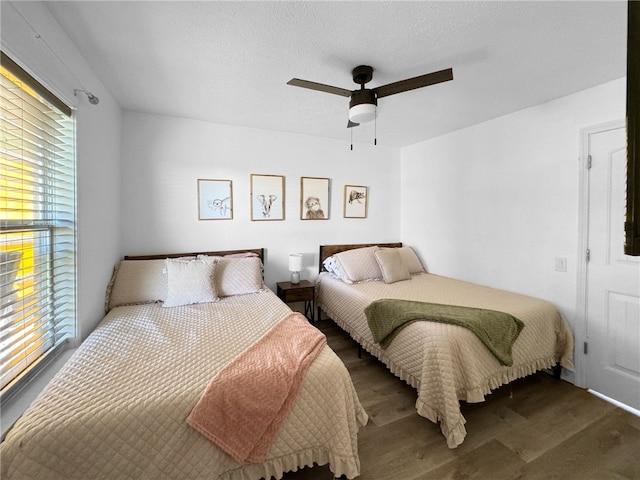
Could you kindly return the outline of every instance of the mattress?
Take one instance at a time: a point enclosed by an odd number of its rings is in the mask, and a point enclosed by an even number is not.
[[[212,377],[291,311],[272,291],[265,290],[258,293],[223,298],[218,302],[166,308],[160,303],[115,307],[108,314],[10,431],[1,445],[1,478],[6,479],[137,479],[240,479],[281,478],[283,472],[317,464],[328,464],[336,476],[357,477],[360,468],[357,447],[357,431],[367,420],[345,366],[330,348],[325,346],[310,367],[294,404],[263,463],[241,465],[184,422]]]
[[[367,350],[387,365],[392,372],[418,390],[416,409],[420,415],[440,425],[449,447],[454,448],[462,443],[466,435],[465,420],[460,409],[460,401],[483,402],[486,395],[501,385],[543,369],[553,367],[558,363],[567,368],[572,368],[573,337],[567,324],[553,304],[540,299],[431,274],[414,275],[410,280],[387,284],[381,280],[349,285],[325,272],[318,278],[317,303],[333,320]],[[512,349],[514,364],[509,367],[502,365],[471,331],[460,326],[424,321],[414,322],[402,330],[385,350],[374,342],[363,309],[373,301],[381,298],[393,298],[489,309],[509,313],[524,322],[524,327]]]

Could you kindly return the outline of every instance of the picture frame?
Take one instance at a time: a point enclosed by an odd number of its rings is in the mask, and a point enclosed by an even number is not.
[[[285,177],[280,175],[250,174],[251,204],[251,221],[276,221],[285,219]]]
[[[355,185],[344,185],[344,218],[366,218],[368,213],[368,187]]]
[[[306,177],[301,177],[300,182],[300,220],[329,220],[330,182],[330,178]]]
[[[229,220],[233,219],[233,191],[232,180],[212,179],[197,179],[198,197],[198,220]]]

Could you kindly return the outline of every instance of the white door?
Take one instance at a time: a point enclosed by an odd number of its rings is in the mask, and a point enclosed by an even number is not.
[[[624,255],[624,232],[626,189],[626,137],[624,128],[616,128],[592,134],[589,140],[589,153],[591,157],[591,167],[589,171],[589,200],[587,286],[587,316],[586,383],[589,388],[640,411],[640,258]]]

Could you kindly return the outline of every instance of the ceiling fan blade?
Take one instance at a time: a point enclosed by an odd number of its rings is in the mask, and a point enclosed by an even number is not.
[[[373,91],[377,96],[379,98],[407,91],[432,85],[448,81],[453,80],[453,73],[452,68],[442,70],[400,81],[374,88]]]
[[[286,84],[319,91],[338,95],[346,97],[351,97],[352,91],[341,88],[314,82],[293,78]]]
[[[350,120],[349,119],[347,126],[347,128],[350,128],[355,127],[360,125],[359,123],[355,123]]]

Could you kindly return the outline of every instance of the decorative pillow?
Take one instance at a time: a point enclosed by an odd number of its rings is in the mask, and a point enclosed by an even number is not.
[[[213,302],[218,301],[214,280],[214,275],[218,258],[205,256],[201,256],[193,260],[171,259],[169,258],[165,260],[167,273],[167,295],[162,307],[171,307],[199,303]]]
[[[408,246],[404,246],[398,248],[400,255],[407,267],[411,275],[426,273],[426,270],[422,264],[412,248]]]
[[[158,260],[122,260],[116,267],[107,291],[106,308],[107,312],[117,306],[150,303],[166,299],[167,290],[164,259]]]
[[[330,256],[325,259],[323,263],[325,270],[335,277],[341,279],[344,277],[344,273],[342,270],[340,265],[337,260],[334,256]]]
[[[215,284],[217,289],[218,295],[222,297],[236,295],[240,295],[258,292],[264,290],[263,275],[263,268],[262,263],[259,257],[248,257],[244,258],[228,257],[223,257],[218,261],[215,274]]]
[[[374,253],[379,247],[374,246],[355,249],[335,254],[338,263],[344,273],[342,280],[346,283],[358,283],[380,279],[382,278],[382,273],[375,258]]]
[[[383,281],[388,284],[410,279],[411,275],[397,248],[382,248],[375,251],[374,255],[382,273]]]

